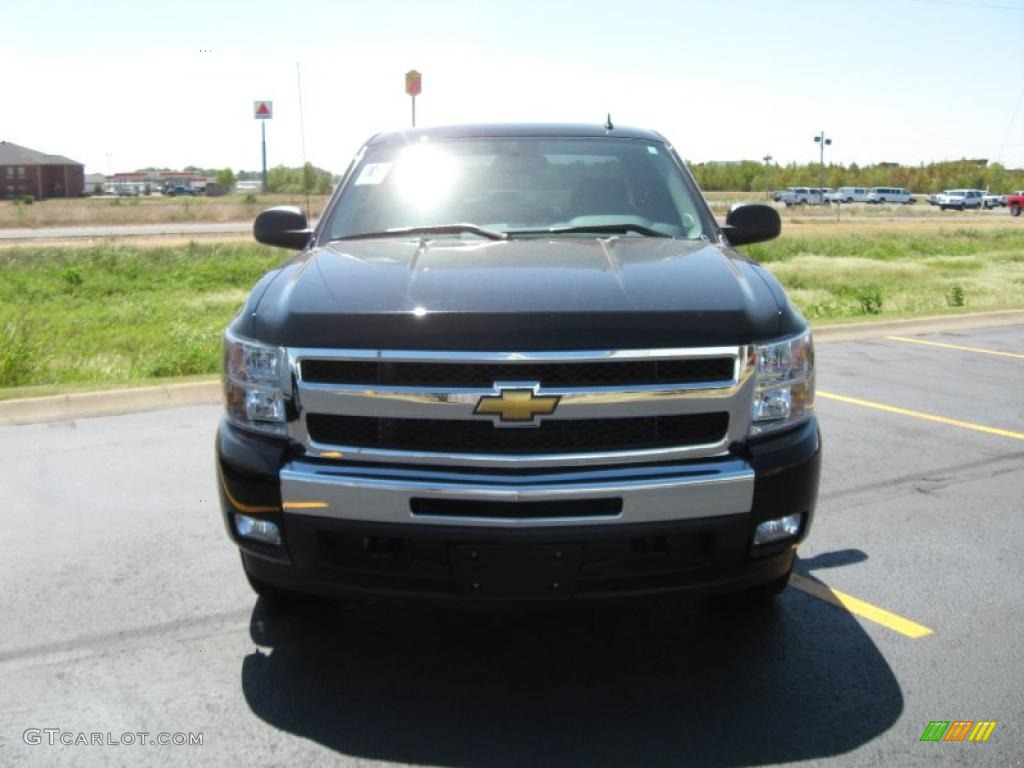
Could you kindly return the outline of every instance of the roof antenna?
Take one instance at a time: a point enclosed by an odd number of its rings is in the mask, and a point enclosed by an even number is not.
[[[612,121],[610,113],[607,114],[606,122],[604,126],[606,130],[613,130],[614,127]]]

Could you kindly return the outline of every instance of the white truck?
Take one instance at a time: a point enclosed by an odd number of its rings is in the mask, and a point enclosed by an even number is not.
[[[786,206],[797,205],[820,205],[823,201],[823,196],[821,190],[816,188],[802,187],[789,187],[779,195],[778,202],[783,202]]]
[[[983,200],[982,204],[985,209],[992,209],[998,207],[1005,207],[1006,205],[1007,195],[991,194],[987,193],[983,195]]]
[[[977,189],[955,189],[953,190],[947,190],[938,196],[937,203],[941,210],[954,209],[962,211],[969,208],[982,208],[985,191]]]

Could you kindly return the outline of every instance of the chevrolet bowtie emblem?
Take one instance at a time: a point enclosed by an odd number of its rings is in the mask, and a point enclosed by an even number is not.
[[[560,400],[560,396],[539,396],[532,388],[503,388],[499,386],[500,393],[496,395],[487,395],[480,398],[473,414],[481,415],[498,416],[501,423],[513,423],[521,425],[536,424],[538,416],[553,414]]]

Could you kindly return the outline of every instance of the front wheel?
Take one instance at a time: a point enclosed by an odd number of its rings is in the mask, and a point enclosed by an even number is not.
[[[788,586],[792,572],[792,567],[785,574],[771,581],[743,591],[737,594],[737,597],[746,602],[765,603],[769,603],[776,597],[782,594]]]
[[[244,556],[242,556],[242,565],[244,573],[249,584],[253,591],[261,598],[272,604],[279,605],[284,605],[301,600],[303,596],[299,594],[267,583],[259,579],[252,574],[246,565]]]
[[[1020,216],[1021,212],[1021,206],[1019,203],[1015,203],[1010,206],[1010,216]]]

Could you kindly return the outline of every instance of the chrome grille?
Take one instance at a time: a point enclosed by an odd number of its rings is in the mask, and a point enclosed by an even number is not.
[[[288,349],[290,366],[294,374],[296,420],[290,423],[290,435],[313,456],[388,463],[463,466],[569,467],[714,457],[727,454],[732,443],[744,439],[749,428],[753,378],[749,346],[639,350],[508,352]],[[509,390],[532,392],[539,402],[558,401],[554,411],[541,411],[527,424],[511,424],[519,418],[477,409],[485,399],[503,398]]]
[[[313,413],[307,415],[307,425],[311,439],[318,443],[401,451],[464,453],[507,453],[512,454],[565,453],[620,450],[646,450],[658,448],[716,443],[725,436],[728,425],[728,412],[712,412],[697,414],[637,418],[566,420],[548,420],[535,428],[497,429],[488,421],[451,421],[428,419],[371,418]]]
[[[645,360],[614,362],[571,363],[567,362],[535,363],[495,363],[392,362],[308,359],[301,363],[301,376],[304,381],[319,383],[414,387],[491,387],[495,381],[516,380],[537,382],[543,387],[597,387],[727,381],[733,379],[735,360],[725,356],[674,360]]]

